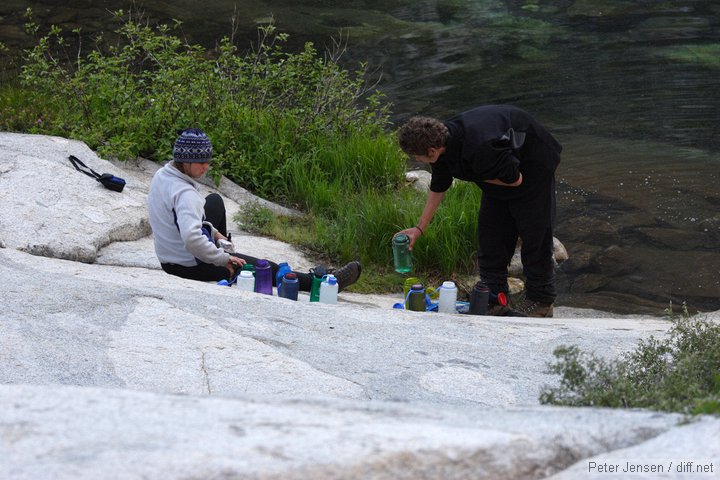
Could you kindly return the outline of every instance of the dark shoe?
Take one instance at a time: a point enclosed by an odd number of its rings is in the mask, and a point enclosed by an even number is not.
[[[514,310],[523,316],[541,318],[546,318],[553,317],[554,303],[546,303],[532,300],[525,298],[521,303],[514,308]]]
[[[338,292],[342,291],[357,281],[361,273],[362,266],[359,261],[352,261],[335,271],[334,274],[338,281]]]
[[[494,304],[489,304],[487,311],[487,315],[492,316],[508,316],[512,311],[510,307],[506,305]]]

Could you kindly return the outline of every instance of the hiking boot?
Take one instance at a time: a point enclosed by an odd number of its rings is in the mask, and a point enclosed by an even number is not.
[[[546,303],[525,298],[519,305],[515,306],[514,311],[515,311],[521,314],[520,316],[543,318],[553,317],[553,311],[554,303]]]
[[[494,304],[489,304],[487,310],[487,314],[485,315],[492,316],[509,316],[512,311],[510,307],[506,305]]]
[[[361,265],[359,261],[353,261],[336,270],[333,274],[337,279],[339,288],[338,289],[339,293],[345,289],[357,281],[361,273]]]
[[[508,303],[507,295],[503,292],[496,293],[490,292],[490,296],[486,315],[493,316],[513,316],[512,313],[514,313],[509,306]]]

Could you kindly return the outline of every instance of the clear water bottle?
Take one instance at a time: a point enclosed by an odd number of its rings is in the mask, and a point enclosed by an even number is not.
[[[252,271],[243,269],[244,270],[240,271],[236,281],[237,285],[240,290],[253,292],[255,289],[255,278]]]
[[[268,261],[264,259],[259,259],[255,265],[255,292],[270,295],[272,295],[272,269]]]
[[[284,274],[281,280],[280,285],[278,288],[278,296],[292,300],[297,301],[298,297],[299,289],[299,282],[296,273],[292,272],[288,272]]]
[[[221,247],[225,252],[230,253],[235,253],[234,246],[230,241],[224,239],[220,239],[217,241],[217,245],[220,249]]]
[[[319,297],[319,302],[324,303],[337,303],[338,292],[339,288],[336,277],[330,274],[324,276],[323,280],[320,286]]]
[[[413,267],[412,258],[412,254],[409,247],[410,245],[410,237],[407,235],[402,233],[395,236],[392,241],[394,265],[395,270],[399,273],[407,273],[411,271]]]
[[[409,291],[407,305],[408,303],[408,310],[415,311],[419,311],[423,312],[426,311],[425,296],[425,290],[422,284],[415,284],[411,286]]]
[[[445,280],[439,289],[438,312],[441,313],[456,313],[457,288],[454,282]]]

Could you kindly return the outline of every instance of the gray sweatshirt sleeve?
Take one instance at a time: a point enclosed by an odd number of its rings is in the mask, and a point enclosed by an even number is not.
[[[175,211],[177,224],[180,235],[187,251],[202,262],[212,264],[218,266],[225,266],[229,260],[229,254],[211,242],[202,234],[202,221],[204,213],[204,199],[194,191],[189,189],[179,192],[175,205]]]

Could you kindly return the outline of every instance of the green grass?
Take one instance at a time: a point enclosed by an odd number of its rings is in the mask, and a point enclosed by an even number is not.
[[[0,131],[20,131],[31,132],[42,129],[44,123],[52,123],[52,119],[57,113],[57,107],[46,99],[29,89],[22,87],[18,82],[0,83],[0,110],[2,114],[0,118]]]
[[[425,195],[408,186],[385,191],[368,190],[355,193],[344,191],[342,178],[325,178],[314,183],[303,198],[308,212],[300,218],[274,215],[268,208],[251,205],[245,208],[235,219],[243,228],[296,245],[314,259],[337,264],[356,259],[362,262],[365,273],[352,291],[367,293],[400,292],[404,277],[393,270],[391,242],[393,235],[398,231],[416,224],[424,205]],[[428,285],[438,285],[444,280],[472,273],[475,250],[475,237],[480,191],[473,185],[459,181],[447,194],[430,227],[416,242],[413,255],[416,268],[412,275],[424,278]]]

